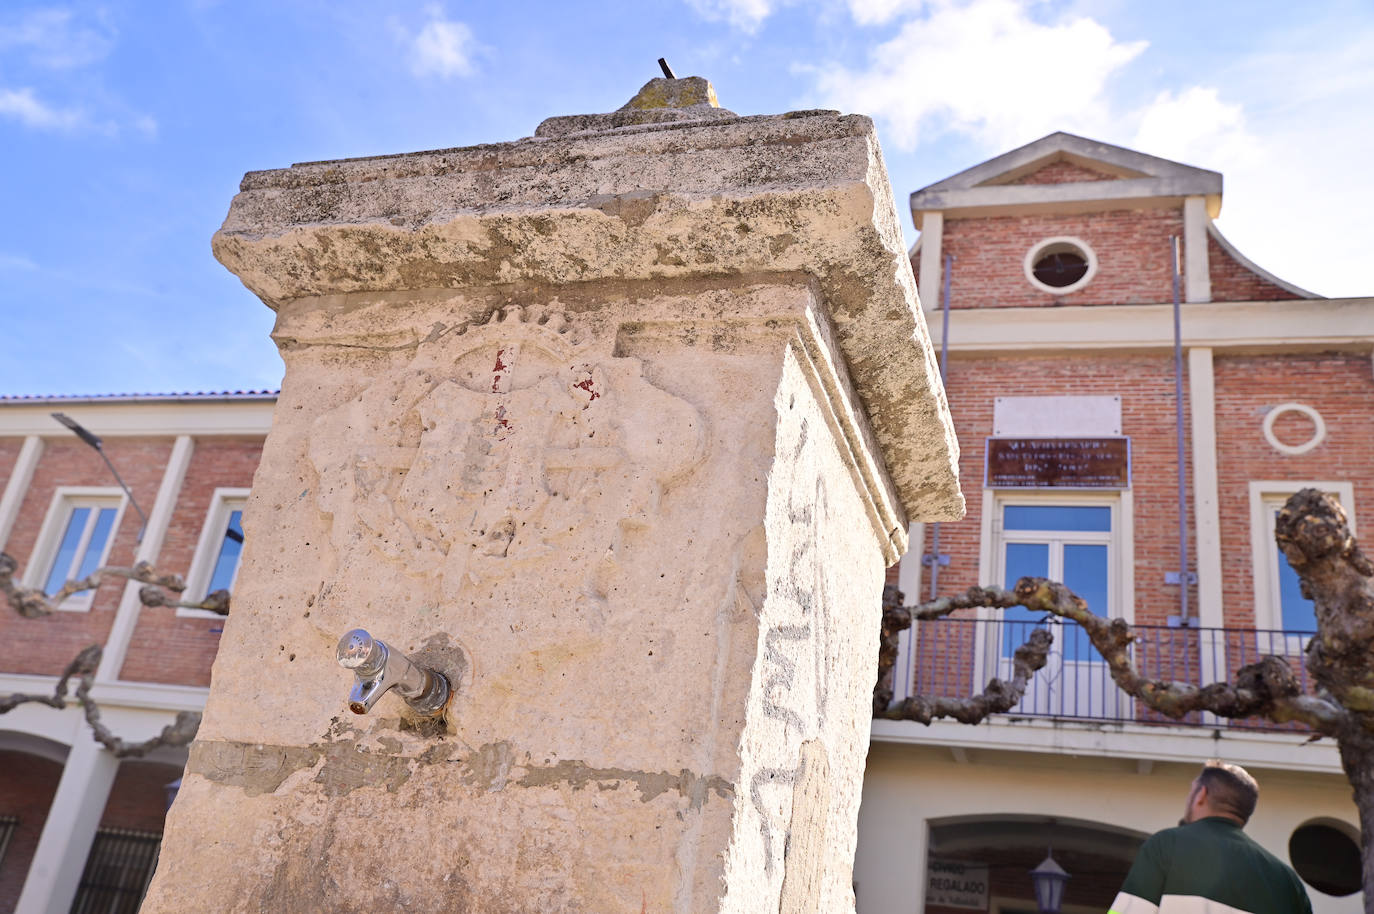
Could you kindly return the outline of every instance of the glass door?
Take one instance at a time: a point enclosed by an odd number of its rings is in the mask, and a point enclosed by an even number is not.
[[[1103,617],[1118,614],[1113,594],[1115,583],[1113,523],[1115,510],[1111,504],[1028,502],[1002,502],[996,524],[998,576],[1001,585],[1011,589],[1022,576],[1044,577],[1062,582],[1088,602],[1089,609]],[[1027,641],[1034,628],[1048,626],[1055,638],[1047,666],[1033,677],[1022,701],[1011,713],[1092,718],[1117,717],[1122,704],[1105,665],[1081,628],[1056,617],[1017,607],[1000,613],[1000,623],[994,625],[998,675],[1008,679],[1011,675],[1014,650]]]

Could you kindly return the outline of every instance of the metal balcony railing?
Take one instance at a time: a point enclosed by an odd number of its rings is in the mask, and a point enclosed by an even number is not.
[[[915,623],[894,678],[898,694],[963,697],[979,694],[992,677],[1011,678],[1013,653],[1037,627],[1048,627],[1055,637],[1048,664],[1029,683],[1023,700],[1004,716],[1268,730],[1308,730],[1300,724],[1276,724],[1262,720],[1225,720],[1194,713],[1176,721],[1148,708],[1116,687],[1102,658],[1076,623],[1054,617],[1028,621],[998,619],[950,618]],[[1313,632],[1227,628],[1178,628],[1136,624],[1131,656],[1141,674],[1150,678],[1199,685],[1232,679],[1240,668],[1271,654],[1288,660],[1304,692],[1313,691],[1302,652]]]

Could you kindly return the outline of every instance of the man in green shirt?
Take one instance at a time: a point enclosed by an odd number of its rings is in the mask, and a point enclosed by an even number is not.
[[[1242,767],[1211,759],[1192,783],[1181,825],[1156,833],[1143,844],[1109,914],[1311,914],[1312,908],[1305,890],[1295,871],[1244,834],[1243,830],[1258,801],[1258,784]]]

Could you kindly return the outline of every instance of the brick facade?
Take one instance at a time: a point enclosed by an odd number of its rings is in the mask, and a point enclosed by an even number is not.
[[[22,752],[0,750],[0,815],[18,817],[18,825],[0,862],[0,911],[13,911],[16,905],[63,769],[62,764]]]
[[[135,760],[126,760],[120,764],[101,819],[101,828],[118,828],[157,833],[162,832],[167,804],[166,786],[182,776],[182,768],[160,763]]]
[[[1048,214],[948,219],[943,223],[942,254],[955,257],[949,292],[953,309],[1161,303],[1172,300],[1171,238],[1183,233],[1182,209],[1119,210],[1063,216]],[[1094,250],[1098,261],[1098,273],[1084,288],[1066,295],[1052,295],[1032,287],[1025,276],[1024,261],[1027,252],[1038,243],[1054,236],[1078,237]]]
[[[216,487],[249,487],[261,453],[261,439],[208,436],[197,440],[156,566],[162,571],[188,574]],[[83,647],[106,641],[125,588],[125,580],[112,577],[102,583],[88,612],[60,611],[42,619],[26,619],[12,613],[0,613],[0,639],[10,647],[0,662],[0,672],[40,675],[57,675]],[[222,620],[178,617],[172,608],[143,608],[120,677],[126,680],[207,687]],[[5,549],[26,569],[58,486],[116,486],[108,469],[93,450],[77,440],[51,439],[45,448]],[[103,447],[145,511],[151,511],[172,450],[173,438],[108,438]],[[141,521],[131,505],[124,510],[106,564],[127,567],[133,563]],[[1,439],[8,451],[18,454],[16,439]],[[13,455],[4,472],[13,469]]]
[[[224,619],[177,616],[175,609],[165,607],[143,608],[120,677],[125,680],[208,686],[210,668],[217,650]],[[261,455],[262,443],[259,439],[214,438],[197,443],[164,544],[158,566],[188,572],[217,488],[249,488]]]
[[[1314,353],[1217,356],[1214,363],[1219,489],[1225,617],[1227,626],[1255,625],[1249,483],[1256,480],[1345,481],[1353,483],[1355,498],[1353,509],[1358,533],[1374,520],[1360,516],[1374,505],[1374,461],[1370,450],[1374,437],[1374,380],[1368,353]],[[1262,434],[1263,419],[1271,408],[1287,402],[1300,402],[1316,409],[1326,422],[1326,440],[1309,452],[1291,456],[1275,450]],[[1280,443],[1300,444],[1313,436],[1310,420],[1290,412],[1275,423],[1274,432]]]
[[[7,484],[15,466],[22,444],[22,440],[14,438],[6,439],[0,437],[0,491],[3,491],[3,487]]]
[[[25,619],[11,613],[0,614],[0,635],[13,653],[0,662],[4,672],[44,675],[59,674],[67,663],[85,646],[106,641],[126,583],[123,579],[108,578],[102,582],[88,612],[59,612],[43,619]],[[106,466],[93,449],[75,438],[50,440],[41,457],[5,549],[20,562],[21,572],[26,570],[56,491],[60,486],[86,486],[118,489]],[[103,448],[146,512],[153,506],[173,443],[169,438],[110,438]],[[125,509],[107,559],[107,564],[127,567],[133,564],[141,521],[131,505]]]
[[[1116,180],[1117,176],[1082,166],[1065,160],[1051,162],[1021,177],[1006,183],[1013,185],[1056,184]]]
[[[1132,493],[1135,522],[1135,621],[1144,624],[1164,624],[1168,615],[1178,613],[1178,587],[1164,584],[1164,574],[1178,566],[1177,532],[1178,521],[1173,358],[1165,355],[1130,354],[1119,356],[1104,355],[979,358],[951,358],[946,385],[961,446],[960,472],[966,491],[968,514],[962,522],[941,524],[940,552],[952,556],[950,565],[941,570],[939,591],[942,596],[985,582],[978,580],[985,439],[993,433],[994,398],[1012,393],[1019,396],[1087,395],[1122,397],[1122,431],[1132,442]],[[923,543],[911,545],[913,554],[929,553],[934,528],[926,526]],[[1191,500],[1191,460],[1186,457],[1189,491]],[[1191,453],[1191,440],[1185,436],[1185,453]],[[1195,555],[1190,519],[1190,552]],[[1185,376],[1185,410],[1189,409]]]
[[[1256,273],[1236,260],[1214,238],[1208,237],[1208,263],[1213,301],[1260,301],[1293,299],[1293,294]]]

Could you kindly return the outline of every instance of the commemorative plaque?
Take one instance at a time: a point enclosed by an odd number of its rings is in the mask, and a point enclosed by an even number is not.
[[[987,438],[985,454],[985,488],[1123,489],[1130,487],[1130,446],[1128,437],[1092,438]]]

